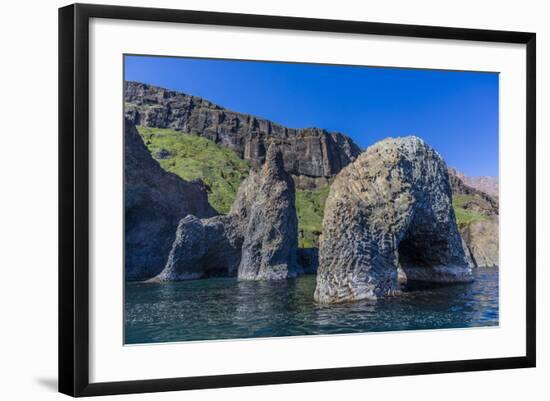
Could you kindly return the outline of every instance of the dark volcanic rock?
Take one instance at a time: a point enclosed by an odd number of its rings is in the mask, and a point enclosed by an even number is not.
[[[235,204],[236,209],[246,210],[248,221],[244,234],[241,260],[238,272],[239,279],[252,280],[272,280],[283,279],[296,276],[298,272],[298,266],[296,261],[297,245],[297,219],[295,207],[295,190],[292,178],[284,169],[281,151],[275,145],[271,145],[267,153],[265,163],[259,172],[254,170],[240,186]]]
[[[168,150],[164,149],[158,149],[155,154],[155,158],[160,159],[167,159],[171,157],[172,156],[170,152]]]
[[[273,144],[269,149],[266,162],[260,169],[253,170],[239,188],[236,199],[229,214],[205,219],[199,219],[193,216],[187,216],[179,222],[174,242],[165,269],[151,281],[168,281],[193,279],[219,275],[235,276],[247,280],[276,280],[295,276],[299,271],[296,261],[297,243],[297,223],[293,179],[283,170],[281,154]]]
[[[420,139],[415,137],[390,138],[377,143],[369,148],[354,162],[340,172],[334,180],[326,203],[320,247],[320,261],[314,298],[321,303],[342,302],[391,295],[399,291],[398,269],[401,273],[401,279],[443,283],[472,281],[471,262],[458,231],[452,206],[451,190],[446,165],[440,156]]]
[[[180,221],[176,232],[176,236],[165,269],[151,281],[176,281],[194,279],[216,276],[235,276],[239,265],[243,239],[240,227],[236,224],[236,220],[230,216],[217,216],[202,220],[192,215],[188,215]]]
[[[125,121],[125,161],[124,166],[125,186],[125,275],[127,280],[142,280],[152,277],[160,272],[166,263],[173,240],[178,221],[188,214],[192,214],[203,217],[215,215],[215,211],[209,206],[206,193],[200,185],[184,181],[174,174],[166,172],[151,156],[144,144],[135,127],[131,122]]]
[[[324,184],[359,155],[362,151],[351,139],[345,135],[316,128],[294,129],[285,127],[267,120],[248,115],[227,110],[200,98],[173,91],[136,82],[125,82],[125,114],[134,124],[178,130],[183,133],[202,136],[233,150],[242,158],[256,165],[264,164],[267,149],[271,141],[276,140],[283,155],[285,170],[294,176],[299,177],[296,184],[301,188],[314,188]]]

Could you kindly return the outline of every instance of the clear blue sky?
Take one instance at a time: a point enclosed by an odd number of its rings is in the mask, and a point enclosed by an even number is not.
[[[364,148],[388,136],[418,135],[439,152],[451,167],[455,167],[468,175],[498,175],[498,73],[462,72],[306,64],[134,56],[125,56],[125,79],[147,83],[202,97],[228,109],[265,118],[293,128],[318,127],[333,131],[339,131],[351,136],[358,145]]]

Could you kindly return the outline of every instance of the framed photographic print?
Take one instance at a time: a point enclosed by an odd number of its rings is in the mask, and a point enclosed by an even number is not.
[[[207,12],[77,4],[59,9],[59,390],[65,394],[82,396],[533,367],[535,360],[535,34],[531,33]]]

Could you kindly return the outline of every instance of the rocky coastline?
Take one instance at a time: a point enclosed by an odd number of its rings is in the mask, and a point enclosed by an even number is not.
[[[319,129],[290,129],[263,119],[226,110],[203,99],[136,82],[127,82],[125,91],[125,276],[128,281],[166,282],[224,276],[247,280],[284,280],[304,274],[317,274],[314,300],[322,305],[399,295],[410,282],[447,284],[471,282],[473,268],[498,266],[498,198],[466,184],[465,176],[448,167],[439,154],[418,137],[387,138],[362,151],[348,136]],[[228,214],[219,214],[208,202],[209,189],[201,180],[187,181],[163,169],[158,162],[172,157],[169,151],[161,150],[152,155],[135,127],[139,124],[149,127],[168,128],[207,138],[215,143],[233,150],[239,157],[250,162],[250,174],[241,181]],[[312,189],[328,187],[318,247],[300,248],[296,204],[296,191],[300,188]],[[459,222],[459,213],[467,217]]]

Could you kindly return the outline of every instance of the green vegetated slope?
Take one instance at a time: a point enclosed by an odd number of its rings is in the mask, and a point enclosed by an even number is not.
[[[137,126],[138,130],[149,150],[153,156],[165,170],[175,173],[185,180],[201,179],[209,188],[209,202],[220,213],[228,213],[234,200],[240,184],[248,174],[250,167],[249,163],[239,158],[232,150],[222,147],[207,139],[198,136],[185,134],[175,130]],[[318,236],[322,231],[322,224],[325,202],[329,192],[329,185],[313,190],[296,190],[296,205],[298,220],[299,248],[318,247]],[[475,197],[471,195],[453,195],[453,202],[457,223],[461,227],[475,221],[488,219],[484,214],[472,210],[468,210],[463,207]]]
[[[139,126],[137,128],[145,143],[152,155],[165,170],[175,173],[185,180],[201,179],[209,188],[208,201],[219,213],[227,213],[230,209],[240,184],[248,174],[250,167],[249,163],[239,158],[232,150],[222,147],[207,139],[169,129],[154,128]]]
[[[296,190],[296,209],[298,217],[298,233],[299,247],[303,248],[318,247],[318,238],[321,233],[325,202],[329,192],[329,187],[328,185],[315,190]]]
[[[165,170],[175,173],[185,180],[201,179],[209,188],[209,202],[220,213],[228,213],[235,198],[240,184],[248,174],[250,167],[249,163],[239,158],[232,150],[222,147],[207,139],[198,136],[185,134],[176,130],[137,126],[138,130],[150,152]],[[299,246],[304,248],[317,246],[322,227],[324,204],[330,188],[326,186],[317,190],[296,190],[296,204],[299,226]]]
[[[467,210],[464,206],[468,203],[475,200],[475,196],[471,195],[464,195],[453,195],[453,206],[455,213],[457,223],[460,228],[475,221],[485,220],[489,217],[481,213],[473,210]]]

